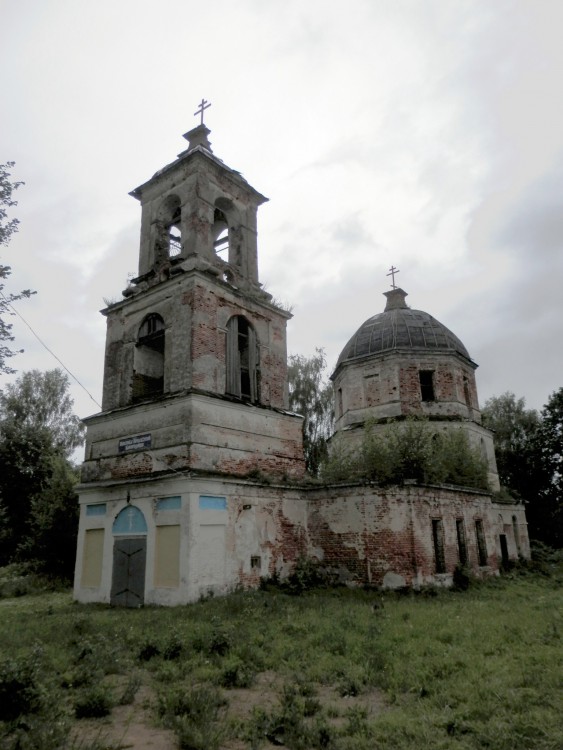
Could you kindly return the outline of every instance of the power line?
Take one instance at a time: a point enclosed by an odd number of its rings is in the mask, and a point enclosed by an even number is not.
[[[87,393],[90,398],[99,408],[101,411],[102,407],[83,384],[80,381],[66,366],[58,356],[49,348],[32,327],[9,301],[1,290],[0,295],[4,300],[8,308],[10,308],[22,321],[29,329],[42,346],[49,352],[81,388]]]

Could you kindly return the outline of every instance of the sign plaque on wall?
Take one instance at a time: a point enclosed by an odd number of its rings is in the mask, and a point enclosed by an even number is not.
[[[130,437],[119,440],[118,449],[119,453],[123,453],[151,448],[151,433],[139,435]]]

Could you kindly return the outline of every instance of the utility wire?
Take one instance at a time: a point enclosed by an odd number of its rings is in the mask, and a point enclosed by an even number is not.
[[[42,346],[57,360],[64,369],[88,395],[93,402],[102,410],[102,407],[83,384],[80,381],[66,366],[58,356],[49,348],[32,327],[9,301],[1,290],[0,295],[4,300],[8,308],[10,308],[22,321],[29,329]]]

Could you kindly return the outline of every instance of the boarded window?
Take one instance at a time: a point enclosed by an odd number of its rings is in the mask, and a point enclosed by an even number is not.
[[[444,545],[444,539],[443,524],[441,519],[432,519],[432,527],[435,561],[435,573],[445,573],[446,571]]]
[[[420,388],[422,401],[428,402],[435,400],[434,383],[434,372],[429,370],[420,370],[419,373]]]
[[[488,559],[483,523],[481,519],[477,519],[475,522],[476,535],[478,558],[480,566],[487,566]]]
[[[200,525],[198,542],[199,550],[199,561],[200,581],[201,587],[210,587],[223,585],[225,582],[225,535],[226,531],[224,525],[209,525]]]
[[[107,507],[105,503],[100,503],[98,504],[90,504],[86,505],[86,516],[102,516],[106,514]]]
[[[466,565],[468,561],[465,528],[463,519],[456,519],[456,527],[458,547],[458,551],[459,561],[461,565]]]
[[[170,588],[175,588],[179,586],[180,578],[180,525],[156,526],[155,563],[155,578],[154,583],[155,587]]]
[[[257,376],[258,364],[258,351],[256,333],[244,316],[234,316],[229,321],[227,327],[226,376],[226,392],[247,401],[254,402],[258,401],[258,380]]]
[[[91,529],[85,531],[83,554],[83,560],[81,582],[82,587],[93,588],[99,588],[101,584],[103,559],[104,529]]]

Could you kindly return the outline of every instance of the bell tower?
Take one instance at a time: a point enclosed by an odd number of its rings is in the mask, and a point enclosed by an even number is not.
[[[182,136],[190,143],[176,161],[159,171],[148,181],[130,193],[141,202],[142,211],[139,274],[134,283],[144,288],[159,282],[174,274],[196,269],[213,274],[240,289],[259,291],[257,259],[257,208],[267,199],[248,184],[238,172],[229,168],[213,154],[209,140],[209,130],[203,123]]]
[[[291,314],[277,305],[259,283],[257,253],[257,208],[267,200],[237,172],[214,155],[200,105],[201,123],[184,135],[189,146],[172,162],[130,193],[141,204],[141,226],[138,274],[124,291],[122,299],[103,310],[107,323],[102,412],[85,420],[88,428],[83,482],[100,482],[186,470],[236,476],[255,474],[299,478],[304,472],[300,418],[288,412],[286,326]]]

